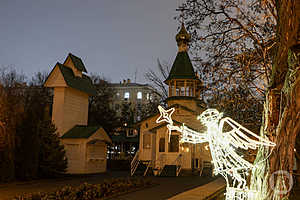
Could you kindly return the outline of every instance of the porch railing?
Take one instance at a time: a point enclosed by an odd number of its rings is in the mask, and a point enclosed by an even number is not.
[[[148,172],[149,168],[153,166],[153,162],[154,161],[150,160],[147,165],[146,169],[143,175],[144,176],[146,176],[147,172]]]
[[[183,163],[182,158],[183,157],[182,154],[179,154],[175,161],[176,169],[176,176],[178,176],[182,168],[182,161]]]
[[[152,162],[153,168],[157,170],[157,173],[154,175],[158,176],[160,175],[165,165],[166,161],[166,156],[165,154],[161,154],[158,159]]]
[[[139,150],[138,150],[135,155],[132,161],[131,162],[131,176],[134,174],[138,166],[140,161],[139,158]]]

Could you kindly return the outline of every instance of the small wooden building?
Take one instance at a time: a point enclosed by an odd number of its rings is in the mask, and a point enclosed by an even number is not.
[[[56,64],[45,82],[44,86],[54,89],[52,116],[52,120],[56,126],[59,135],[61,139],[61,143],[65,146],[68,163],[67,173],[96,173],[106,171],[106,163],[107,143],[111,143],[111,140],[103,128],[87,126],[88,118],[88,107],[89,103],[88,99],[90,95],[96,95],[96,90],[93,85],[91,79],[82,72],[87,72],[87,71],[81,59],[71,54],[70,53],[63,64],[59,63]]]
[[[133,175],[135,171],[140,163],[144,163],[147,167],[144,174],[147,174],[147,170],[152,169],[154,170],[154,174],[160,174],[169,169],[171,170],[173,175],[178,175],[181,169],[191,170],[197,169],[201,171],[203,167],[204,163],[210,163],[211,159],[207,144],[200,144],[180,143],[180,132],[173,131],[169,139],[168,130],[165,123],[156,124],[156,120],[160,114],[156,114],[145,119],[140,122],[140,139],[139,150],[136,155],[131,164],[131,172]],[[204,102],[200,99],[201,87],[201,82],[198,76],[194,71],[193,66],[190,60],[187,49],[190,36],[187,32],[183,24],[180,31],[176,36],[176,40],[178,45],[178,52],[169,75],[165,82],[168,86],[169,90],[167,101],[168,109],[173,107],[176,109],[172,116],[173,122],[180,127],[183,123],[188,127],[199,132],[204,129],[197,117],[199,115],[206,109]]]

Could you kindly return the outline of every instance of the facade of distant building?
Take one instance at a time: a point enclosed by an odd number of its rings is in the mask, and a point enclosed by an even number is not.
[[[120,118],[122,114],[122,108],[126,103],[129,109],[133,112],[131,117],[127,116],[129,119],[128,123],[125,123],[114,132],[111,136],[112,140],[112,144],[109,148],[109,158],[114,159],[131,159],[136,152],[138,148],[139,144],[139,129],[131,124],[140,121],[143,115],[143,106],[152,103],[156,103],[160,101],[160,95],[154,88],[147,84],[132,83],[130,79],[126,79],[119,83],[112,83],[108,86],[113,89],[114,94],[113,96],[113,100],[110,106],[114,110]]]
[[[141,163],[147,165],[144,175],[151,171],[156,175],[175,176],[179,175],[182,169],[202,172],[205,163],[210,163],[211,159],[209,151],[204,147],[208,144],[202,144],[180,143],[180,132],[172,131],[171,135],[169,140],[169,132],[167,127],[167,123],[156,124],[156,120],[161,114],[157,113],[139,122],[140,128],[139,150],[135,156],[131,164],[131,173],[134,174],[136,170]],[[198,75],[194,71],[194,69],[188,54],[188,43],[190,40],[190,36],[187,32],[183,24],[180,31],[176,36],[176,39],[178,47],[178,52],[168,77],[165,81],[165,84],[168,85],[168,98],[166,99],[167,109],[175,108],[175,111],[172,116],[174,124],[180,126],[183,124],[191,129],[198,131],[202,131],[203,127],[197,117],[200,114],[205,110],[206,106],[200,96],[202,85]]]
[[[44,85],[46,87],[53,88],[54,92],[53,97],[52,116],[52,120],[57,128],[57,131],[60,137],[61,142],[65,147],[68,164],[67,173],[76,174],[93,173],[97,173],[106,171],[107,143],[111,143],[111,140],[103,128],[99,126],[88,126],[88,107],[89,103],[88,98],[92,95],[96,95],[96,90],[92,83],[91,79],[82,72],[87,72],[85,67],[81,59],[71,54],[69,54],[64,63],[57,63],[47,78]]]
[[[136,111],[135,121],[139,121],[141,119],[139,115],[139,111],[140,111],[143,105],[153,102],[157,102],[160,101],[161,96],[160,95],[153,87],[148,84],[146,84],[132,83],[130,79],[126,79],[128,80],[123,80],[123,82],[117,83],[111,83],[110,86],[114,89],[115,95],[114,93],[113,101],[111,107],[116,111],[118,115],[121,115],[121,111],[122,107],[123,104],[130,103],[131,108],[136,110],[134,111]]]

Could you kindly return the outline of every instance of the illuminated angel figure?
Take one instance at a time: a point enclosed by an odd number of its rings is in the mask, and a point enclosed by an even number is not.
[[[174,126],[171,116],[175,109],[165,110],[159,105],[159,110],[161,115],[156,122],[158,123],[164,121],[168,123],[167,127],[169,130],[169,134],[173,129],[182,133],[181,142],[200,143],[208,142],[212,158],[212,162],[214,166],[214,173],[215,175],[219,174],[223,176],[227,183],[227,188],[226,199],[247,199],[249,195],[249,191],[247,187],[246,180],[247,173],[255,166],[243,158],[237,152],[238,149],[248,150],[249,149],[257,149],[260,145],[269,146],[275,146],[275,144],[266,138],[260,137],[258,136],[230,118],[226,117],[222,119],[223,113],[219,113],[216,109],[208,109],[201,114],[197,119],[201,121],[207,128],[206,132],[200,133],[190,129],[183,124],[182,127]]]

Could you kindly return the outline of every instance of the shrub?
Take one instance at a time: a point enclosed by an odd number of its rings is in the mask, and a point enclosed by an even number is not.
[[[19,196],[14,198],[14,200],[92,200],[99,199],[107,197],[116,196],[126,192],[132,191],[141,188],[152,185],[153,184],[150,179],[140,178],[119,178],[115,179],[107,180],[100,184],[92,184],[84,183],[76,187],[66,186],[54,192],[44,193],[33,193]]]

